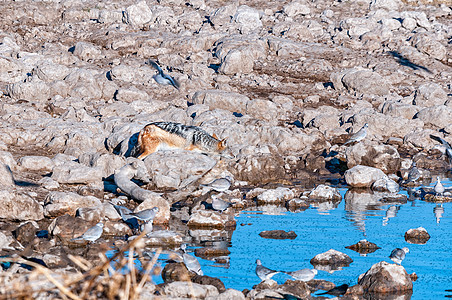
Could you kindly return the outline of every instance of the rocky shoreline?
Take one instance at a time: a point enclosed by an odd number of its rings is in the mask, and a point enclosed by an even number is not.
[[[419,180],[431,181],[432,175],[450,172],[446,143],[452,144],[452,6],[447,1],[433,1],[429,5],[420,1],[374,0],[328,1],[257,1],[160,0],[160,1],[7,1],[0,3],[0,255],[7,257],[35,258],[43,262],[48,270],[61,274],[75,274],[82,269],[68,255],[89,259],[95,265],[103,262],[98,255],[110,246],[120,252],[138,233],[123,221],[113,205],[123,205],[137,212],[157,206],[159,209],[152,233],[138,239],[136,249],[177,249],[182,243],[199,244],[199,235],[220,236],[229,241],[236,224],[233,213],[257,204],[277,204],[290,210],[301,210],[326,202],[333,206],[343,199],[334,186],[347,185],[352,188],[344,199],[353,205],[355,195],[367,190],[369,197],[377,201],[406,202],[406,197],[397,193],[404,179],[408,185]],[[227,155],[206,155],[190,151],[159,151],[140,161],[129,154],[137,140],[138,133],[146,124],[160,120],[198,126],[228,143]],[[211,298],[211,299],[262,299],[267,296],[281,297],[285,293],[305,298],[318,289],[335,287],[324,283],[287,282],[282,286],[265,281],[246,293],[217,287],[222,285],[213,279],[191,278],[192,284],[170,278],[161,288],[148,283],[140,296],[156,297],[155,292],[169,297]],[[19,267],[1,278],[11,290],[4,290],[5,294],[14,295],[16,286],[9,282],[32,282],[30,271]],[[403,266],[378,265],[368,271],[398,274],[407,280],[399,287],[390,291],[410,291],[413,285]],[[98,222],[103,222],[102,242],[75,244],[72,240]],[[366,274],[347,293],[351,299],[365,292],[387,292],[384,288],[372,290]],[[148,63],[151,58],[181,86],[161,85],[155,80],[156,70]],[[219,178],[231,178],[231,187],[219,192],[201,187]],[[424,188],[421,195],[430,201],[451,201],[451,190],[439,194]],[[200,248],[197,255],[228,255],[216,249]],[[408,176],[414,161],[421,173],[412,183]],[[347,142],[367,123],[366,135]],[[47,297],[63,292],[53,285]]]

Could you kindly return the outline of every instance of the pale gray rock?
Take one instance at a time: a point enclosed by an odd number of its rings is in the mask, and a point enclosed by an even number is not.
[[[103,219],[104,219],[105,214],[104,213],[104,206],[102,205],[98,205],[100,206],[82,207],[78,208],[76,211],[76,215],[82,219],[89,222],[98,222]]]
[[[445,60],[447,56],[447,49],[440,41],[436,40],[434,36],[429,34],[417,34],[412,40],[412,44],[420,51],[425,53],[430,56],[438,60]]]
[[[372,0],[370,4],[370,8],[371,10],[384,9],[391,11],[392,10],[397,10],[400,8],[399,7],[403,6],[403,2],[399,0]]]
[[[396,193],[399,191],[399,184],[386,175],[380,179],[377,180],[372,184],[371,189],[375,191],[385,192]]]
[[[50,190],[54,190],[59,188],[60,186],[60,184],[56,181],[49,177],[43,177],[39,182],[43,188]]]
[[[155,231],[155,229],[153,232],[149,233],[146,235],[145,244],[146,246],[155,247],[166,247],[170,246],[175,247],[179,247],[184,241],[181,235],[173,231],[167,230],[159,230]]]
[[[386,173],[393,173],[397,172],[400,168],[400,155],[395,147],[388,145],[376,144],[372,142],[364,141],[347,148],[345,151],[347,162],[347,166],[351,168],[358,165],[365,165],[371,167],[377,168],[381,170]]]
[[[311,191],[308,196],[310,198],[308,199],[327,200],[340,200],[343,198],[342,197],[337,189],[333,187],[327,186],[322,184],[320,185],[319,185]]]
[[[0,232],[0,250],[4,250],[2,249],[9,250],[15,250],[15,248],[9,245],[14,244],[15,240],[13,236],[11,234],[7,235],[4,234],[6,233]]]
[[[428,107],[423,109],[417,113],[415,117],[421,120],[427,125],[432,125],[440,128],[444,128],[449,125],[452,118],[452,108],[444,105],[439,105],[435,106]]]
[[[277,203],[284,202],[291,199],[295,197],[294,193],[291,189],[283,187],[277,187],[279,188],[269,190],[265,190],[264,192],[257,196],[258,201],[268,203]]]
[[[354,261],[347,255],[346,254],[336,250],[332,249],[329,250],[323,253],[318,254],[310,260],[311,264],[316,265],[327,265],[329,264],[336,265],[340,264],[347,265]]]
[[[413,289],[413,284],[409,276],[404,267],[396,264],[391,264],[384,261],[375,264],[365,273],[360,275],[357,283],[370,292],[385,293],[393,293],[411,290]]]
[[[37,65],[34,69],[34,71],[39,79],[46,82],[50,82],[58,80],[62,80],[69,74],[70,70],[69,68],[63,65],[53,63],[53,62],[49,60],[45,60]]]
[[[179,189],[191,185],[209,171],[216,165],[216,160],[211,157],[197,152],[181,150],[182,151],[160,151],[153,153],[144,159],[145,166],[150,173],[152,183],[158,188],[174,188]]]
[[[419,112],[422,108],[419,107],[415,105],[407,104],[400,102],[386,101],[383,105],[381,111],[383,114],[396,118],[402,117],[403,118],[411,120],[414,116],[415,114]]]
[[[350,91],[355,91],[359,93],[367,94],[384,95],[389,94],[391,88],[387,80],[379,74],[370,70],[360,70],[354,69],[344,75],[341,80],[343,85]]]
[[[93,207],[100,206],[101,204],[100,200],[93,196],[82,196],[72,192],[59,192],[55,191],[49,193],[45,200],[44,205],[44,215],[47,217],[54,217],[61,216],[67,214],[74,216],[78,208],[85,207]]]
[[[115,173],[115,170],[119,169],[126,164],[126,158],[117,155],[106,153],[102,153],[97,152],[95,153],[86,153],[81,155],[78,159],[79,162],[84,165],[90,167],[100,167],[103,171],[101,176],[105,178]]]
[[[227,52],[227,54],[221,58],[222,62],[218,71],[222,74],[230,75],[237,74],[248,74],[253,72],[254,63],[257,59],[261,58],[265,55],[264,48],[255,43],[248,46],[244,45],[234,48]]]
[[[384,177],[385,175],[383,171],[377,168],[360,165],[357,165],[352,168],[347,170],[344,175],[345,176],[345,180],[347,184],[353,187],[369,187],[376,181]]]
[[[271,101],[263,99],[254,99],[246,102],[246,114],[247,114],[255,118],[264,120],[269,121],[274,121],[280,118],[281,116],[279,108],[277,104]]]
[[[16,192],[4,190],[0,190],[0,207],[3,207],[0,211],[0,218],[8,220],[35,220],[37,221],[43,219],[43,207],[35,200],[28,195]]]
[[[180,298],[185,298],[204,299],[208,297],[216,297],[219,293],[217,288],[211,285],[203,285],[195,283],[189,282],[177,281],[165,284],[162,289],[164,294],[169,297]]]
[[[196,228],[222,228],[234,226],[237,224],[233,216],[229,214],[216,212],[216,211],[199,210],[191,214],[187,224],[189,227]]]
[[[128,103],[135,101],[143,101],[149,99],[149,95],[146,92],[135,87],[130,87],[132,88],[123,89],[125,88],[119,88],[115,94],[115,100],[120,101]]]
[[[33,170],[37,170],[52,171],[54,164],[53,160],[51,158],[43,156],[22,156],[18,161],[18,167],[19,165],[22,169]]]
[[[102,182],[103,170],[101,167],[88,167],[75,162],[71,162],[63,165],[54,167],[53,169],[51,178],[55,180],[59,183],[76,184],[86,184],[91,183],[98,184]]]
[[[73,54],[83,61],[85,61],[102,58],[101,57],[102,53],[98,46],[95,45],[91,43],[85,42],[77,42],[74,47]]]
[[[246,5],[242,5],[237,8],[235,15],[233,17],[233,21],[238,24],[240,32],[243,34],[246,34],[261,28],[263,25],[260,19],[260,15],[258,10],[254,8],[250,7]]]
[[[309,15],[311,11],[309,7],[306,3],[307,2],[303,1],[296,0],[286,4],[283,8],[283,12],[289,17],[295,17],[299,15]]]
[[[444,105],[448,99],[447,94],[441,87],[441,86],[436,83],[430,82],[431,83],[426,83],[419,86],[416,90],[415,96],[413,102],[413,104],[423,107],[429,107],[439,105]]]
[[[128,24],[135,27],[140,27],[149,22],[152,20],[152,12],[148,5],[147,6],[146,1],[141,1],[136,4],[127,7],[124,13],[123,19],[124,23]]]
[[[15,185],[13,174],[9,166],[5,164],[0,162],[0,185],[6,188],[10,187],[14,187]]]
[[[232,112],[236,112],[245,113],[247,105],[250,100],[247,96],[238,93],[220,90],[201,90],[203,91],[198,91],[194,94],[192,99],[193,103],[198,104],[203,104],[208,106],[212,110],[217,108],[222,109],[228,110]]]
[[[215,27],[216,28],[223,26],[231,22],[232,18],[236,11],[238,6],[236,2],[234,2],[227,5],[222,6],[215,10],[210,16],[210,21]]]
[[[47,101],[50,97],[50,87],[44,82],[36,78],[30,81],[20,82],[8,85],[7,84],[6,91],[6,95],[7,95],[14,99],[21,99],[31,101],[42,101],[40,102]]]
[[[20,82],[25,80],[27,76],[26,74],[25,67],[18,61],[10,57],[0,56],[0,81],[11,84]]]
[[[205,299],[207,300],[245,300],[245,298],[244,294],[240,291],[234,289],[230,289],[230,288],[225,291],[217,296],[210,297],[210,296]]]

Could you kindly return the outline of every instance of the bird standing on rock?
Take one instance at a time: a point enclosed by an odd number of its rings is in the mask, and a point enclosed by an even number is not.
[[[418,169],[415,161],[413,161],[411,168],[411,170],[409,171],[407,180],[406,180],[402,183],[406,184],[412,182],[414,182],[419,179],[421,175],[419,170]]]
[[[281,272],[277,271],[268,268],[262,265],[260,259],[257,259],[256,262],[256,267],[255,271],[257,276],[263,281],[269,279],[270,279],[275,275]]]
[[[182,258],[183,256],[183,261],[188,270],[193,272],[201,276],[203,275],[203,271],[201,270],[201,266],[197,258],[187,253],[186,254],[186,249],[187,245],[186,244],[182,244],[181,247],[180,247],[183,252]]]
[[[401,263],[404,259],[409,250],[407,247],[405,247],[401,249],[399,248],[394,249],[391,253],[389,257],[389,258],[397,264],[401,265]]]
[[[153,77],[156,82],[161,85],[171,85],[177,89],[179,89],[180,85],[177,80],[172,77],[169,75],[164,73],[163,71],[157,63],[151,60],[149,60],[149,62],[158,72],[159,73],[153,76]]]
[[[283,272],[293,277],[296,280],[298,280],[306,282],[312,280],[318,272],[316,269],[309,269],[307,268],[303,269],[291,272]]]
[[[346,145],[353,142],[358,142],[364,139],[367,135],[368,123],[365,123],[363,127],[357,132],[351,135],[349,139],[343,144]]]
[[[145,222],[147,222],[154,219],[159,211],[159,209],[158,207],[154,207],[150,209],[146,209],[135,213],[129,213],[129,215],[134,217]]]
[[[232,178],[229,176],[225,176],[227,177],[215,179],[211,182],[207,184],[201,184],[202,187],[207,188],[210,190],[214,190],[218,192],[223,192],[229,189],[232,183]]]
[[[435,191],[437,195],[442,195],[444,193],[445,189],[440,180],[439,176],[437,176],[437,181],[434,187],[434,191]]]
[[[229,208],[231,205],[232,207],[232,203],[222,200],[222,199],[215,195],[213,195],[211,196],[212,200],[212,207],[214,210],[222,212]]]
[[[103,229],[104,225],[101,221],[94,226],[88,229],[85,233],[80,236],[76,238],[71,239],[71,241],[84,240],[86,240],[90,242],[93,242],[100,238],[103,232]]]

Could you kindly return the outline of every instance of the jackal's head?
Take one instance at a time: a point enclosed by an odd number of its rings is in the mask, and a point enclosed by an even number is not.
[[[226,138],[225,138],[221,140],[217,143],[217,147],[219,153],[220,152],[224,151],[227,147]]]

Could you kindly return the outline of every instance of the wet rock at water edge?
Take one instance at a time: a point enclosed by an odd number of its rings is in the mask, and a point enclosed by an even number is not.
[[[287,232],[283,230],[271,230],[267,231],[263,231],[258,235],[264,238],[273,239],[294,239],[298,236],[297,235],[294,231],[287,231]]]
[[[230,254],[230,251],[227,249],[218,248],[210,247],[203,247],[201,248],[196,248],[195,251],[195,255],[199,257],[205,258],[207,257],[226,256]]]
[[[236,221],[232,215],[219,213],[219,212],[203,210],[199,210],[192,214],[189,219],[187,225],[191,228],[219,228],[236,227]]]
[[[342,199],[342,197],[339,192],[336,188],[321,184],[322,185],[319,185],[308,194],[308,198],[311,200],[329,200],[338,201]]]
[[[362,286],[366,292],[387,293],[392,293],[410,291],[413,289],[413,285],[412,281],[410,277],[403,266],[395,264],[391,264],[383,261],[373,265],[366,273],[360,275],[358,280],[358,284]]]
[[[422,227],[421,227],[414,229],[410,229],[406,232],[405,233],[405,239],[408,243],[415,244],[425,244],[430,238],[430,236],[426,229]]]
[[[204,299],[208,297],[216,297],[219,293],[217,288],[211,285],[203,285],[191,282],[181,281],[173,281],[175,282],[165,283],[160,285],[162,293],[167,297],[174,298],[185,298]]]
[[[353,187],[369,187],[376,181],[384,177],[385,176],[384,172],[379,169],[371,167],[359,165],[350,169],[345,172],[345,180],[347,184]]]
[[[353,261],[349,256],[343,253],[333,249],[331,249],[326,252],[318,254],[309,261],[316,269],[322,269],[321,266],[326,266],[333,270],[337,270],[343,267],[349,266]]]
[[[357,243],[349,246],[344,247],[353,250],[361,254],[367,254],[375,252],[377,249],[381,249],[376,244],[368,241],[364,239],[365,240],[361,240]]]

